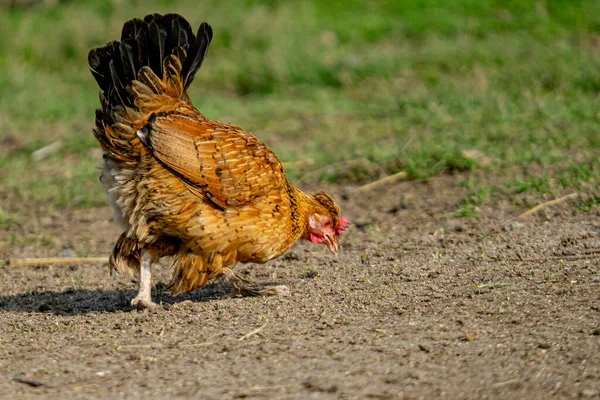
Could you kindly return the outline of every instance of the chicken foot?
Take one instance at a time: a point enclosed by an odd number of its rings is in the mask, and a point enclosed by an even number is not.
[[[223,269],[223,273],[232,286],[231,296],[235,296],[239,295],[244,296],[261,296],[284,295],[289,295],[290,291],[288,287],[284,285],[272,286],[262,286],[254,283],[232,270],[231,268],[225,267]]]
[[[142,253],[140,267],[140,271],[139,288],[137,296],[131,301],[131,305],[141,309],[155,309],[159,307],[158,305],[152,302],[151,293],[151,255],[146,251],[142,249]]]

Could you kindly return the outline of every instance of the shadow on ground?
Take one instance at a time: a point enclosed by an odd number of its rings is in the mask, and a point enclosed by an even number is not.
[[[136,294],[137,290],[76,290],[71,288],[61,292],[55,291],[33,292],[6,296],[0,296],[0,311],[14,311],[28,313],[49,313],[57,315],[75,315],[99,312],[131,311],[133,308],[130,303]],[[174,297],[165,292],[165,287],[161,284],[156,285],[152,292],[153,300],[167,306],[185,301],[204,302],[224,297],[230,292],[230,287],[225,283],[218,282],[190,293]]]

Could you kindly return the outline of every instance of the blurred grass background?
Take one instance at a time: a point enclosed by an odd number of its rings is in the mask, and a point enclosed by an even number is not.
[[[123,21],[153,12],[176,12],[185,16],[195,28],[205,19],[213,26],[215,36],[206,61],[190,90],[194,103],[206,116],[238,124],[267,142],[284,161],[293,163],[286,169],[291,179],[363,182],[404,170],[411,179],[425,179],[438,174],[455,174],[470,193],[457,201],[457,216],[476,217],[477,206],[507,194],[534,193],[553,195],[575,190],[594,192],[580,207],[584,212],[600,204],[597,188],[600,174],[600,0],[526,0],[286,1],[157,1],[2,1],[0,17],[0,226],[16,222],[25,206],[47,209],[105,206],[105,197],[97,178],[101,155],[91,131],[99,92],[86,64],[88,49],[118,38]],[[31,152],[59,140],[64,144],[61,150],[45,160],[32,161]],[[305,159],[313,163],[292,164]]]

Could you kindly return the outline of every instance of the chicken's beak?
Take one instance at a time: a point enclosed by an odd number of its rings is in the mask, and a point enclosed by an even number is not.
[[[327,234],[324,237],[324,242],[331,252],[335,254],[337,253],[339,248],[339,244],[337,238],[334,236]]]

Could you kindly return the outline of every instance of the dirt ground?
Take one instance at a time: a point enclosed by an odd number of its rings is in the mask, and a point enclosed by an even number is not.
[[[262,298],[226,298],[229,288],[226,282],[216,281],[193,293],[174,298],[163,292],[169,268],[156,268],[154,299],[162,302],[166,310],[156,313],[136,311],[128,304],[135,293],[135,283],[127,276],[111,277],[103,263],[0,267],[0,398],[250,398],[320,398],[324,399],[453,398],[600,398],[600,216],[597,212],[573,214],[572,202],[551,207],[520,223],[509,224],[524,210],[507,202],[481,208],[481,220],[449,218],[463,189],[451,177],[439,177],[426,183],[406,182],[359,196],[347,188],[329,187],[354,225],[342,239],[342,250],[336,258],[323,247],[300,242],[286,256],[263,265],[241,265],[237,267],[259,282],[289,285],[291,296]],[[41,209],[36,218],[0,234],[0,257],[107,256],[119,232],[111,221],[109,208],[86,210],[63,210],[47,216]]]

